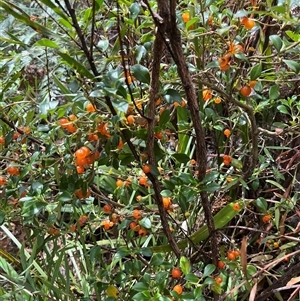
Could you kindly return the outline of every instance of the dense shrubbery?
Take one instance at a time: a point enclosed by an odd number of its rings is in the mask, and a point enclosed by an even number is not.
[[[300,44],[299,7],[290,1],[179,1],[112,1],[94,0],[81,2],[38,0],[16,4],[12,1],[0,1],[0,47],[1,51],[0,122],[1,173],[0,178],[0,271],[0,300],[292,300],[294,291],[282,289],[288,284],[297,283],[298,255],[297,225],[299,221],[298,194],[300,176],[298,172],[299,154],[298,148]]]

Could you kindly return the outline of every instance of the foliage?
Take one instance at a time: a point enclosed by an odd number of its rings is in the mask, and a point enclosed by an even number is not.
[[[270,275],[297,265],[296,248],[298,241],[296,228],[300,218],[297,203],[300,177],[298,170],[299,154],[298,149],[300,45],[300,31],[297,4],[290,1],[251,1],[232,4],[228,1],[180,1],[175,8],[175,1],[113,1],[93,0],[89,2],[40,0],[15,2],[0,0],[0,66],[1,70],[0,99],[0,146],[1,150],[0,207],[1,240],[0,245],[0,300],[242,300],[264,300],[270,296],[283,301],[287,296],[273,290],[280,281]],[[263,295],[258,289],[257,283],[266,279],[272,288]],[[182,271],[178,279],[172,278],[171,270],[176,266]]]

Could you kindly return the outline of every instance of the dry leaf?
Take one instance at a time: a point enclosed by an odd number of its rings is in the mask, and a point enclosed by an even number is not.
[[[286,287],[292,286],[293,285],[299,282],[300,282],[300,276],[293,278],[289,281],[288,282],[286,285]]]

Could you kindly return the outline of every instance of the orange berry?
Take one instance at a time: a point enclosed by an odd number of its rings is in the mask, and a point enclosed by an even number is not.
[[[234,254],[236,258],[240,256],[240,251],[236,249],[236,250],[233,251]]]
[[[269,223],[272,217],[270,214],[267,214],[263,216],[262,220],[264,224],[265,224]]]
[[[137,223],[133,221],[133,223],[132,221],[129,225],[130,229],[135,230],[133,231],[138,231],[137,228],[138,224]]]
[[[81,149],[76,150],[75,154],[76,158],[85,158],[86,156],[86,154],[84,150],[80,148]]]
[[[133,75],[131,75],[129,71],[127,71],[124,73],[124,77],[128,78],[127,79],[128,84],[131,84],[135,79]]]
[[[99,138],[97,134],[89,134],[87,138],[89,142],[90,141],[97,141]]]
[[[210,14],[207,20],[207,24],[210,26],[214,25],[213,24],[213,16],[211,15]]]
[[[163,200],[163,204],[164,208],[168,209],[170,206],[172,202],[171,203],[171,198],[169,197],[163,197],[162,200]]]
[[[19,168],[15,166],[11,165],[7,167],[7,172],[9,175],[16,176],[20,174]]]
[[[240,24],[242,24],[247,30],[251,30],[255,25],[255,21],[246,17],[245,17],[240,20]]]
[[[210,100],[212,97],[212,91],[210,89],[206,89],[202,91],[203,100],[206,101]]]
[[[87,160],[84,156],[84,158],[80,158],[76,157],[75,160],[75,164],[78,166],[82,166],[87,165]]]
[[[223,133],[224,133],[224,134],[227,138],[231,135],[231,131],[229,129],[225,129]]]
[[[251,80],[253,81],[249,81],[249,85],[253,90],[256,84],[257,84],[257,80]]]
[[[76,168],[78,174],[80,174],[84,173],[85,170],[83,166],[81,165],[77,165]]]
[[[139,194],[136,198],[136,201],[139,202],[142,200],[142,196],[140,195]]]
[[[182,18],[185,24],[186,23],[190,20],[190,13],[188,12],[186,12],[182,14]]]
[[[79,226],[81,227],[85,226],[89,219],[87,215],[83,215],[79,217],[78,222]]]
[[[279,243],[278,242],[274,242],[273,245],[273,247],[276,248],[274,249],[279,248]]]
[[[134,115],[129,115],[127,118],[127,123],[130,125],[134,124],[135,120]]]
[[[130,177],[128,177],[125,182],[125,186],[128,187],[132,182],[132,178]]]
[[[70,121],[76,121],[77,120],[77,116],[73,114],[72,114],[68,117]]]
[[[190,162],[191,165],[195,165],[196,164],[196,160],[195,159],[191,159]]]
[[[229,177],[226,178],[226,180],[228,183],[232,182],[233,178],[229,176]]]
[[[2,136],[0,136],[0,145],[5,145],[5,138]]]
[[[160,105],[162,101],[161,97],[160,97],[156,100],[155,105],[158,106]]]
[[[101,224],[105,230],[108,230],[115,225],[114,224],[113,222],[108,220],[105,220],[101,222]]]
[[[162,132],[158,132],[153,135],[159,140],[161,140],[163,137],[163,133]]]
[[[85,146],[83,146],[80,148],[83,152],[85,157],[87,157],[91,152],[89,148]]]
[[[176,267],[174,267],[171,272],[172,278],[177,279],[179,279],[181,277],[182,273],[180,269]]]
[[[106,137],[109,138],[111,137],[110,133],[108,131],[108,123],[100,123],[99,125],[98,123],[97,130],[101,135]]]
[[[95,155],[91,154],[90,155],[86,157],[86,161],[88,165],[92,165],[94,161],[94,156]]]
[[[174,290],[177,294],[181,295],[183,291],[183,287],[179,284],[177,285],[175,285],[173,289],[173,292]]]
[[[235,256],[234,252],[230,251],[228,251],[227,256],[227,258],[231,261],[235,260],[236,256]]]
[[[89,112],[95,112],[96,110],[95,106],[91,103],[88,103],[86,107],[86,111]]]
[[[112,213],[110,217],[110,220],[114,223],[118,223],[119,221],[119,217],[117,213]]]
[[[165,110],[166,108],[165,107],[161,107],[159,110],[159,115],[163,115],[162,114]]]
[[[68,229],[69,230],[67,231],[71,233],[76,232],[76,224],[71,224]]]
[[[60,234],[60,230],[52,226],[51,225],[48,229],[48,233],[52,236],[59,236]]]
[[[244,51],[243,46],[239,44],[235,45],[231,42],[228,42],[227,44],[229,48],[228,49],[228,53],[233,54],[233,55]]]
[[[223,157],[223,161],[224,165],[228,166],[229,164],[230,166],[231,161],[231,157],[227,155],[224,155]]]
[[[124,183],[121,179],[118,179],[116,182],[116,186],[118,187],[122,187]]]
[[[120,139],[117,147],[118,150],[122,149],[124,144],[122,140],[123,139]]]
[[[61,118],[59,121],[60,126],[65,129],[67,128],[69,123],[70,123],[68,119],[66,118]]]
[[[233,210],[235,211],[239,211],[240,209],[240,205],[237,203],[236,202],[233,206]]]
[[[73,123],[69,123],[66,128],[66,129],[69,133],[73,133],[76,132],[77,129],[76,126],[75,127]]]
[[[141,156],[142,161],[146,161],[148,157],[148,154],[144,153],[142,153]]]
[[[25,134],[29,135],[31,131],[29,127],[27,126],[23,127],[25,126],[22,126],[18,128],[20,130],[24,132],[24,134]]]
[[[138,232],[139,235],[142,236],[146,236],[147,234],[147,230],[146,229],[141,227]]]
[[[134,211],[133,209],[132,215],[136,220],[140,220],[142,217],[142,211],[140,210],[135,209]]]
[[[220,97],[216,97],[214,100],[215,104],[220,104],[222,101]]]
[[[221,277],[217,277],[215,280],[216,284],[220,285],[222,282],[222,278]]]
[[[220,67],[221,70],[224,71],[228,70],[230,67],[231,54],[229,54],[231,53],[227,54],[220,58],[218,60]]]
[[[13,136],[13,140],[17,140],[21,135],[17,130],[16,132],[14,132]]]
[[[142,168],[143,172],[147,174],[148,172],[149,174],[151,170],[151,166],[148,164],[146,164],[142,166]]]
[[[142,185],[146,186],[147,182],[147,179],[149,179],[145,176],[141,176],[139,179],[139,184]]]
[[[109,205],[107,204],[103,206],[103,212],[107,213],[111,213],[112,209],[113,208]]]
[[[0,176],[0,186],[4,186],[5,185],[7,181],[5,176]]]
[[[91,192],[89,188],[88,188],[85,194],[83,193],[82,189],[80,189],[75,192],[76,196],[80,199],[84,199],[89,197],[91,194]]]
[[[218,261],[217,266],[219,269],[223,269],[224,268],[226,264],[222,261],[220,261],[222,260]]]
[[[240,91],[241,95],[245,97],[247,97],[251,94],[251,90],[252,91],[250,86],[246,85],[244,86],[240,89]]]

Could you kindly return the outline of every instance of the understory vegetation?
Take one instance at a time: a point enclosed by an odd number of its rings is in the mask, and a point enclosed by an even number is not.
[[[300,224],[299,193],[300,131],[299,127],[300,107],[300,8],[298,1],[280,0],[251,0],[247,1],[211,0],[146,0],[142,1],[124,0],[50,0],[0,1],[0,300],[140,300],[254,301],[274,300],[285,301],[300,300],[299,275],[300,262],[299,238]]]

